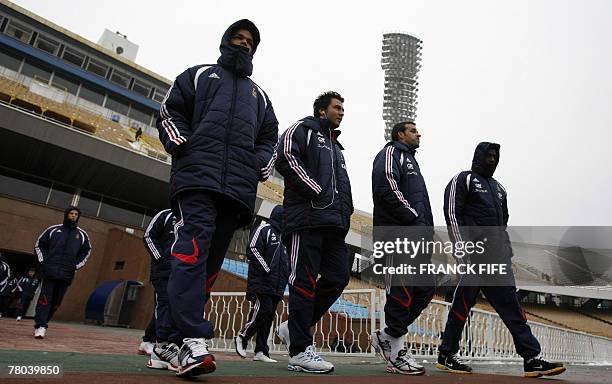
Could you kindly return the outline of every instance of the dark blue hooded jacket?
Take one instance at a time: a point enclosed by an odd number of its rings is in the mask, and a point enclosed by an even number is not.
[[[508,211],[506,189],[492,177],[499,162],[500,145],[495,143],[481,142],[476,146],[471,171],[463,171],[454,176],[445,189],[444,206],[444,213],[450,236],[453,241],[480,241],[487,237],[487,249],[495,250],[496,255],[503,258],[512,256],[512,251],[506,229],[509,216]],[[491,148],[497,151],[497,162],[493,165],[488,165],[485,160],[487,153]],[[476,227],[488,227],[480,229]]]
[[[433,219],[426,185],[415,157],[415,150],[400,141],[391,141],[378,153],[373,162],[372,179],[372,191],[374,204],[373,215],[373,225],[378,226],[413,226],[417,225],[433,227]]]
[[[44,279],[55,279],[62,280],[70,284],[72,281],[76,270],[84,266],[91,252],[91,247],[89,237],[87,233],[77,225],[81,215],[80,211],[77,207],[71,206],[65,210],[63,224],[54,225],[46,229],[39,237],[35,246],[35,251],[38,257],[38,260],[41,265],[41,272]],[[68,212],[75,210],[80,213],[75,223],[68,219]]]
[[[163,279],[168,279],[171,271],[171,246],[175,239],[174,230],[175,219],[170,208],[159,212],[155,215],[149,224],[144,234],[143,239],[145,246],[151,257],[150,280]]]
[[[271,213],[268,223],[263,222],[257,227],[252,230],[247,247],[247,257],[249,261],[249,267],[247,287],[247,295],[251,296],[255,294],[266,294],[281,297],[283,296],[288,280],[289,274],[289,268],[288,257],[284,246],[281,241],[283,208],[282,206],[276,206]]]
[[[17,288],[20,293],[22,300],[31,299],[34,297],[37,288],[40,282],[36,277],[30,277],[26,275],[20,278],[17,283]]]
[[[253,215],[258,181],[263,181],[270,175],[274,162],[273,155],[278,136],[278,124],[270,100],[260,87],[248,78],[252,70],[251,60],[259,42],[259,32],[253,23],[247,20],[240,20],[230,26],[223,36],[221,43],[221,56],[218,64],[196,66],[188,69],[177,77],[162,103],[157,124],[160,139],[168,153],[172,154],[171,185],[171,199],[184,190],[200,189],[222,194],[237,202],[241,226],[250,223]],[[254,37],[253,53],[249,53],[244,47],[234,46],[230,42],[233,32],[239,29],[248,29]]]
[[[277,151],[276,168],[284,178],[284,237],[299,229],[322,227],[332,227],[339,228],[347,234],[350,227],[350,216],[354,213],[350,182],[342,152],[343,148],[337,140],[340,130],[331,130],[329,120],[310,117],[306,117],[287,129],[280,138]]]

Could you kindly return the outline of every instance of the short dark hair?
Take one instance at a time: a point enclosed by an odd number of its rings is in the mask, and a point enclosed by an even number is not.
[[[332,99],[336,99],[343,103],[345,101],[340,94],[336,92],[332,91],[328,91],[319,95],[314,102],[313,107],[313,117],[319,117],[319,109],[326,109],[331,103]]]
[[[399,132],[404,132],[406,128],[405,126],[408,124],[416,125],[414,121],[409,120],[409,121],[400,122],[395,124],[392,129],[391,136],[392,140],[396,141],[399,140]]]

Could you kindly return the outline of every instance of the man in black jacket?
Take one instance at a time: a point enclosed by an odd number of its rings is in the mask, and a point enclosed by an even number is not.
[[[282,300],[288,279],[288,260],[285,248],[281,241],[283,206],[277,205],[273,209],[267,224],[263,222],[251,231],[250,237],[247,249],[247,255],[249,262],[249,268],[247,284],[247,297],[253,304],[246,324],[235,339],[235,346],[237,354],[243,358],[247,356],[246,348],[248,342],[255,333],[257,334],[253,361],[276,363],[277,361],[270,358],[267,341],[278,303]]]
[[[157,213],[150,222],[143,237],[144,244],[151,257],[150,276],[155,292],[155,346],[151,352],[147,367],[157,369],[166,369],[178,372],[178,351],[177,340],[171,340],[172,336],[176,337],[176,330],[173,326],[170,310],[167,288],[171,269],[171,260],[170,249],[174,240],[174,227],[177,221],[169,208]]]
[[[340,124],[344,115],[343,98],[337,92],[325,92],[316,99],[313,106],[313,116],[302,119],[286,130],[278,143],[276,168],[284,178],[284,226],[283,240],[290,256],[291,273],[289,279],[289,320],[278,327],[277,333],[289,347],[289,370],[316,373],[328,373],[334,370],[333,364],[325,361],[315,352],[310,331],[339,297],[349,281],[350,266],[345,239],[350,227],[350,217],[353,212],[351,188],[341,146],[338,140]]]
[[[433,219],[426,185],[418,163],[415,158],[416,150],[420,145],[420,135],[413,121],[399,122],[392,128],[392,139],[377,155],[373,163],[372,178],[372,189],[374,205],[373,216],[373,225],[381,230],[385,227],[411,227],[411,230],[399,230],[402,234],[418,241],[429,241],[433,239]],[[374,349],[388,362],[387,371],[391,373],[418,375],[425,373],[424,367],[416,362],[410,355],[404,344],[404,338],[410,326],[430,302],[435,290],[433,282],[421,281],[416,282],[398,278],[399,279],[386,279],[387,297],[384,310],[386,327],[375,332],[371,339]],[[416,260],[427,263],[431,258],[431,254],[421,254]]]
[[[65,210],[63,223],[49,227],[39,236],[35,246],[35,251],[41,266],[42,282],[41,292],[37,303],[35,317],[35,338],[44,339],[48,323],[60,305],[64,296],[74,277],[76,271],[84,266],[91,252],[91,247],[89,237],[85,231],[77,226],[81,213],[76,206],[70,206]]]
[[[512,249],[506,228],[509,216],[508,211],[506,190],[493,176],[499,161],[500,144],[481,142],[475,149],[471,170],[461,172],[454,176],[445,189],[444,212],[450,238],[458,249],[467,240],[474,242],[482,240],[486,244],[485,252],[468,261],[482,263],[493,259],[511,265]],[[494,276],[493,282],[503,281],[503,285],[499,286],[479,285],[482,281],[486,282],[486,276],[475,281],[466,279],[462,275],[455,290],[451,309],[448,314],[442,343],[439,348],[437,368],[453,373],[471,373],[472,369],[458,356],[461,335],[470,311],[481,291],[499,315],[511,333],[517,352],[524,360],[524,372],[527,377],[551,376],[563,373],[566,369],[563,364],[547,362],[539,356],[541,349],[539,343],[531,331],[517,295],[512,269],[508,268],[509,272],[507,276]]]
[[[35,268],[30,268],[27,275],[22,277],[18,282],[17,286],[19,293],[19,303],[17,312],[17,316],[16,320],[20,321],[27,311],[32,300],[35,294],[37,288],[39,284],[39,280],[35,276],[36,271]]]
[[[172,248],[172,271],[167,285],[172,318],[180,336],[179,370],[177,375],[186,377],[209,373],[217,369],[214,357],[209,351],[205,340],[215,337],[213,325],[204,318],[204,310],[210,291],[219,272],[235,229],[252,223],[258,181],[266,180],[272,169],[274,148],[278,138],[278,124],[270,100],[260,87],[249,78],[253,69],[252,59],[260,42],[259,30],[251,21],[244,19],[231,25],[223,35],[220,47],[221,55],[215,65],[200,65],[188,69],[177,77],[162,103],[157,123],[160,139],[168,153],[172,154],[172,165],[170,182],[171,208],[176,218],[175,239]],[[208,291],[202,295],[202,286]]]

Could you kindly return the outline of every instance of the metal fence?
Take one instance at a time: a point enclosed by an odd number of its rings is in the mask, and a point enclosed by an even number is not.
[[[385,291],[376,289],[356,289],[344,291],[341,297],[324,316],[314,329],[313,341],[318,352],[325,354],[358,356],[375,355],[369,345],[369,336],[384,323]],[[612,339],[597,336],[529,321],[534,334],[541,343],[543,356],[551,360],[578,363],[612,363]],[[492,360],[519,361],[523,360],[516,353],[511,335],[498,314],[472,308],[460,344],[460,354],[471,360]],[[247,300],[244,292],[214,292],[207,306],[205,315],[216,327],[215,337],[212,341],[212,348],[219,351],[233,351],[235,337],[247,321],[251,303]],[[430,304],[409,328],[406,337],[406,346],[415,357],[431,358],[437,355],[450,304],[445,302],[434,300]],[[278,307],[272,326],[268,342],[271,352],[286,352],[286,349],[274,335],[273,330],[288,317],[287,296]],[[254,347],[251,342],[250,349]]]

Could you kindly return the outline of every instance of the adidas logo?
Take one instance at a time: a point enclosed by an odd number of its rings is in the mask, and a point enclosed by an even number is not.
[[[476,178],[474,178],[473,181],[476,182],[481,182]]]
[[[220,79],[220,78],[216,73],[212,73],[207,77],[211,78]]]

